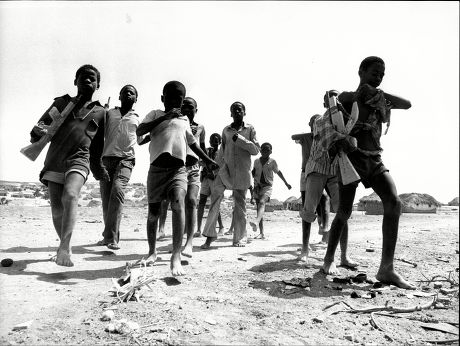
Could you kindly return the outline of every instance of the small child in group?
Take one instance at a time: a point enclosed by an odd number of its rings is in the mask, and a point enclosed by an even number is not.
[[[57,97],[49,109],[45,112],[31,132],[31,143],[37,142],[44,134],[51,134],[53,118],[50,112],[54,108],[61,113],[72,101],[75,105],[71,112],[53,135],[51,140],[40,176],[40,181],[48,186],[53,224],[60,240],[60,244],[56,256],[52,257],[56,264],[69,267],[74,265],[71,259],[72,253],[70,243],[77,217],[77,210],[80,191],[86,181],[90,171],[97,180],[109,180],[108,173],[101,164],[101,159],[104,143],[104,119],[107,112],[100,103],[92,100],[93,93],[100,87],[100,73],[96,67],[88,64],[80,67],[76,72],[74,84],[77,88],[77,95],[74,99],[68,95]]]
[[[104,224],[103,238],[97,245],[104,245],[113,250],[119,250],[120,226],[125,195],[125,191],[135,164],[135,154],[134,147],[137,142],[141,142],[142,138],[136,138],[136,130],[139,124],[139,116],[133,111],[133,106],[137,101],[138,93],[136,88],[131,85],[125,85],[121,90],[119,96],[121,107],[116,107],[108,111],[106,116],[105,137],[104,148],[102,156],[102,162],[108,173],[108,179],[104,179],[100,180],[100,187],[102,203]]]
[[[247,242],[246,217],[246,204],[245,197],[248,189],[251,185],[251,156],[259,154],[259,146],[256,136],[256,132],[253,126],[242,121],[246,115],[246,109],[244,104],[240,102],[234,102],[230,107],[231,116],[234,122],[224,128],[222,134],[222,143],[221,148],[223,161],[226,163],[221,168],[218,175],[213,184],[213,190],[211,194],[211,202],[207,220],[203,232],[206,239],[205,243],[200,247],[203,249],[209,249],[213,241],[217,239],[217,233],[215,227],[225,189],[233,190],[233,199],[234,203],[233,212],[234,229],[233,238],[233,247],[244,247]]]
[[[337,173],[337,166],[335,156],[330,156],[328,148],[336,143],[340,139],[345,137],[333,128],[330,112],[326,111],[323,115],[315,115],[311,118],[310,125],[313,135],[313,140],[309,157],[305,166],[305,179],[303,183],[305,186],[305,200],[302,208],[299,212],[304,225],[302,236],[302,248],[298,260],[307,262],[309,251],[309,244],[311,225],[317,216],[318,205],[323,195],[323,191],[326,190],[330,198],[334,213],[338,210],[339,198],[339,191]],[[350,259],[347,254],[348,244],[348,231],[347,224],[345,224],[340,240],[341,250],[341,265],[350,268],[354,268],[359,265]],[[325,99],[324,107],[328,108],[328,100]]]
[[[319,115],[315,114],[309,120],[310,133],[301,133],[292,135],[291,138],[297,143],[301,145],[302,161],[301,165],[300,188],[302,207],[305,203],[305,167],[310,155],[311,148],[313,140],[313,124],[315,120]],[[328,239],[329,217],[330,208],[329,206],[330,202],[328,194],[324,191],[323,192],[321,198],[316,210],[319,229],[318,232],[322,236],[321,243],[326,244]],[[305,239],[306,226],[305,221],[302,220],[303,239]]]
[[[401,213],[401,202],[398,196],[394,182],[387,169],[382,162],[380,142],[382,123],[389,122],[390,109],[409,109],[411,105],[410,101],[384,92],[378,88],[382,81],[385,73],[385,62],[380,58],[373,55],[364,59],[360,64],[358,73],[360,78],[358,89],[354,92],[343,92],[338,96],[338,100],[347,112],[351,112],[353,102],[357,100],[359,111],[358,120],[349,134],[357,139],[357,149],[349,152],[348,157],[359,175],[363,184],[367,188],[371,187],[382,200],[384,211],[382,226],[383,239],[381,263],[376,277],[379,281],[407,289],[415,289],[415,286],[408,282],[394,270],[394,255],[397,241],[399,220]],[[332,223],[327,251],[324,260],[323,271],[327,274],[332,274],[337,272],[334,262],[334,254],[343,229],[352,212],[354,197],[359,182],[352,183],[345,185],[339,182],[339,192],[340,198],[339,209]]]
[[[254,239],[260,238],[261,239],[265,239],[263,223],[263,217],[265,210],[266,203],[269,202],[272,193],[273,183],[273,173],[276,173],[283,181],[288,189],[291,190],[291,185],[288,184],[282,173],[279,169],[276,161],[272,158],[270,156],[272,152],[272,145],[266,142],[261,145],[260,151],[262,156],[254,161],[254,166],[252,171],[252,175],[254,179],[254,199],[256,203],[257,213],[256,219],[250,222],[250,224],[255,234]],[[257,234],[258,227],[259,225],[259,234]]]
[[[157,260],[156,239],[161,206],[161,202],[166,199],[170,201],[172,212],[172,222],[173,244],[171,259],[171,271],[173,276],[185,274],[181,264],[181,251],[185,222],[185,198],[187,191],[187,171],[186,167],[187,145],[207,164],[213,167],[217,166],[215,162],[206,155],[197,144],[190,127],[190,123],[188,117],[182,114],[180,110],[184,100],[186,91],[184,85],[177,81],[171,81],[165,84],[161,98],[164,105],[165,110],[154,110],[148,113],[135,132],[139,137],[149,133],[150,141],[149,149],[150,155],[150,167],[147,180],[147,192],[149,204],[147,222],[147,234],[149,249],[147,264],[151,265]]]
[[[208,198],[211,194],[211,189],[212,183],[215,179],[218,173],[218,170],[209,170],[205,165],[201,172],[201,185],[199,202],[197,212],[197,232],[193,235],[196,237],[201,237],[201,229],[202,221],[204,213],[205,206]],[[222,141],[219,133],[213,133],[210,137],[209,142],[211,147],[207,148],[207,153],[209,157],[215,160],[220,145]],[[224,227],[222,222],[221,213],[219,212],[217,221],[219,225],[219,231],[218,235],[223,235],[222,231]]]

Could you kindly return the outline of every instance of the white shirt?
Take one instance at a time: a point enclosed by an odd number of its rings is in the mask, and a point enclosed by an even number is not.
[[[197,142],[191,131],[189,121],[186,116],[179,116],[181,117],[165,120],[155,127],[150,133],[150,138],[151,140],[149,145],[150,159],[150,163],[153,163],[162,153],[167,153],[176,158],[183,161],[185,166],[188,145]],[[146,115],[142,122],[143,123],[149,123],[167,114],[161,110],[153,110]]]

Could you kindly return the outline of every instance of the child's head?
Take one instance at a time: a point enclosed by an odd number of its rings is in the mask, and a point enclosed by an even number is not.
[[[122,105],[126,104],[130,104],[131,106],[135,103],[137,102],[138,93],[136,88],[132,85],[127,84],[129,85],[122,86],[124,87],[120,90],[119,99],[120,100]]]
[[[197,108],[197,104],[195,100],[193,98],[189,97],[185,97],[181,109],[181,113],[185,115],[189,118],[190,121],[194,121],[193,120],[198,109]]]
[[[261,151],[261,156],[265,158],[269,157],[272,152],[272,145],[270,143],[266,142],[261,145],[260,153]]]
[[[321,115],[318,114],[316,114],[312,116],[309,121],[309,126],[312,132],[313,132],[313,127],[314,123],[319,116]]]
[[[161,99],[164,104],[166,112],[174,108],[181,108],[186,92],[185,86],[181,83],[177,81],[171,81],[166,83],[163,89],[163,93]]]
[[[212,147],[218,147],[221,143],[221,135],[217,133],[213,133],[210,137],[209,142]]]
[[[384,61],[379,57],[375,56],[371,56],[364,59],[361,63],[359,67],[360,85],[364,84],[368,84],[375,88],[377,88],[381,83],[383,79],[385,72],[385,65]]]
[[[100,73],[97,68],[89,64],[85,64],[79,68],[76,72],[74,83],[77,87],[79,95],[80,94],[92,95],[100,86]]]
[[[238,102],[234,102],[230,107],[231,115],[235,122],[242,121],[242,120],[245,115],[245,107],[243,103],[236,101]]]

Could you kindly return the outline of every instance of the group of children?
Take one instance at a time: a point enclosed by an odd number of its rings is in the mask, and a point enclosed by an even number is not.
[[[52,128],[53,117],[49,111],[54,107],[60,112],[72,101],[76,105],[53,136],[39,179],[49,188],[53,224],[61,241],[53,260],[59,265],[72,266],[70,240],[75,223],[79,193],[90,171],[100,183],[104,223],[103,239],[97,243],[114,250],[119,249],[120,226],[125,190],[135,163],[134,146],[149,143],[150,165],[147,177],[148,214],[147,221],[147,236],[149,248],[147,264],[153,264],[157,259],[156,240],[164,234],[164,222],[169,205],[172,212],[172,238],[171,271],[173,275],[184,275],[180,255],[191,257],[193,237],[205,236],[205,242],[200,247],[207,250],[223,231],[220,209],[225,190],[232,190],[234,204],[232,218],[233,246],[240,247],[248,243],[246,204],[246,194],[249,189],[256,203],[257,215],[249,223],[256,237],[264,238],[263,214],[272,192],[274,173],[291,189],[271,155],[273,146],[269,143],[259,145],[254,127],[245,122],[246,110],[244,103],[235,102],[229,107],[233,122],[223,129],[222,135],[215,133],[210,136],[210,148],[205,148],[205,128],[194,120],[198,109],[196,100],[186,96],[186,87],[176,80],[165,84],[161,97],[165,110],[151,110],[141,122],[133,109],[139,95],[133,85],[125,85],[119,93],[120,106],[107,110],[91,98],[100,85],[100,73],[93,65],[84,65],[77,70],[74,83],[77,87],[77,97],[66,95],[57,98],[31,131],[31,142],[37,141]],[[341,243],[341,266],[358,267],[347,255],[348,225],[358,182],[343,184],[337,164],[339,155],[347,154],[365,188],[372,187],[382,200],[384,208],[382,261],[376,279],[407,289],[415,288],[394,271],[393,264],[401,206],[394,183],[387,169],[382,163],[380,141],[382,123],[389,122],[390,109],[408,109],[411,105],[409,101],[382,91],[378,88],[383,78],[385,67],[383,60],[377,57],[367,57],[361,64],[358,71],[360,82],[356,92],[329,91],[324,101],[325,113],[310,118],[311,133],[295,135],[291,138],[302,145],[301,193],[303,208],[300,212],[302,219],[302,247],[299,259],[305,262],[308,258],[311,223],[318,217],[323,242],[328,243],[323,269],[327,275],[338,272],[334,261],[336,246]],[[350,134],[340,133],[331,118],[330,95],[337,98],[347,124],[353,102],[358,103],[359,117]],[[335,217],[328,232],[328,213],[329,197]],[[209,196],[211,201],[205,225],[201,231],[205,204]],[[252,156],[262,155],[252,164]],[[185,231],[187,243],[181,247]],[[218,220],[220,232],[215,231]]]

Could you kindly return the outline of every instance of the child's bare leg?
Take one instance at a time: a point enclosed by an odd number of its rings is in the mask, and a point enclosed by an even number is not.
[[[224,226],[222,220],[221,214],[219,211],[218,218],[219,229],[224,229]]]
[[[339,203],[338,210],[329,231],[329,239],[326,254],[324,258],[323,269],[324,273],[329,274],[335,274],[338,272],[334,260],[336,248],[341,238],[342,232],[352,212],[353,203],[358,183],[353,183],[346,185],[339,184]]]
[[[161,240],[161,239],[165,238],[165,226],[169,204],[169,200],[163,200],[161,203],[161,207],[159,217],[159,225],[158,229],[157,240]]]
[[[70,242],[76,221],[77,214],[78,200],[81,188],[84,185],[85,179],[80,173],[74,172],[70,172],[66,177],[62,193],[62,199],[61,199],[63,208],[61,230],[60,246],[57,252],[56,260],[56,264],[63,266],[73,266],[73,263],[70,258],[71,252]]]
[[[297,260],[305,262],[307,262],[309,253],[309,242],[311,227],[311,223],[302,220],[302,247],[301,252],[297,258]]]
[[[187,191],[185,199],[185,229],[187,236],[186,243],[182,251],[182,255],[188,257],[192,257],[193,248],[192,244],[197,217],[197,196],[199,191],[199,187],[195,185],[189,185]]]
[[[157,239],[157,235],[158,223],[160,215],[162,202],[158,202],[156,203],[149,203],[148,207],[147,226],[147,236],[149,248],[149,251],[147,256],[146,265],[153,265],[157,259],[156,243]]]
[[[250,226],[251,226],[254,233],[257,233],[259,224],[263,218],[265,210],[266,202],[266,197],[265,199],[263,195],[261,199],[256,199],[257,214],[256,219],[255,219],[249,222]],[[262,231],[260,229],[258,234],[263,235]]]
[[[201,237],[201,231],[202,221],[204,213],[206,203],[208,196],[206,195],[200,194],[199,205],[198,203],[197,212],[197,231],[194,235],[194,237]]]
[[[399,220],[401,213],[401,202],[397,194],[395,185],[391,175],[387,172],[375,177],[372,187],[382,200],[384,212],[382,227],[383,236],[382,255],[380,266],[376,278],[382,282],[392,284],[401,288],[408,289],[415,289],[415,286],[407,281],[395,271],[393,265],[395,249],[398,235]]]
[[[182,241],[184,232],[185,224],[185,205],[184,198],[185,200],[186,191],[179,187],[174,187],[170,192],[170,199],[172,214],[172,224],[173,246],[170,264],[171,272],[173,276],[179,276],[185,274],[181,264],[181,253]]]
[[[62,195],[64,185],[52,182],[48,182],[48,187],[52,216],[53,225],[57,234],[59,239],[61,239],[62,218],[63,214]],[[50,259],[50,261],[56,261],[56,255],[53,255]]]
[[[343,227],[341,236],[340,240],[341,256],[341,260],[340,265],[346,267],[352,268],[356,268],[359,264],[348,257],[347,249],[348,247],[348,223],[345,223],[344,227]]]
[[[265,239],[264,231],[263,218],[262,218],[259,223],[260,235],[260,239]]]

